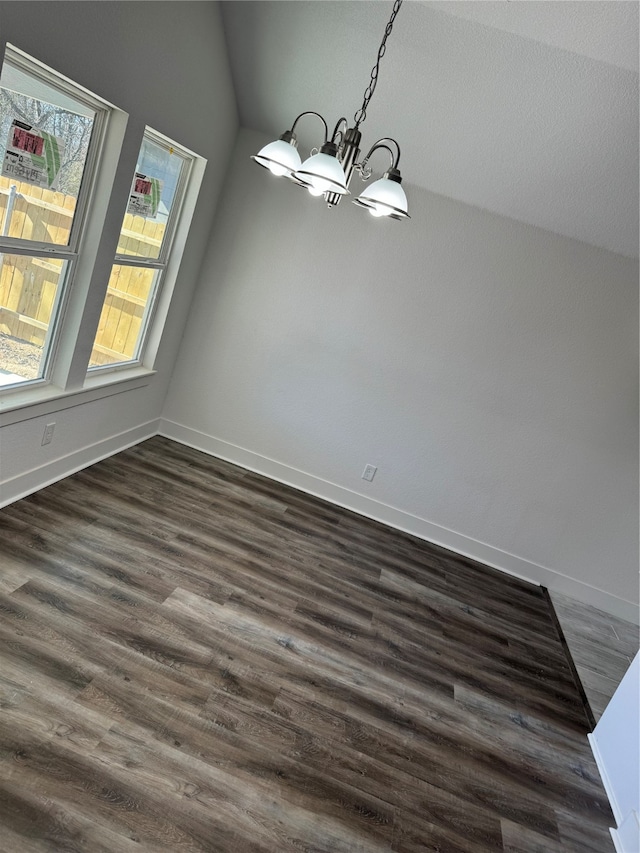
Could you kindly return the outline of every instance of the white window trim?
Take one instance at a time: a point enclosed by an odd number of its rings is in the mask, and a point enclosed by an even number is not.
[[[26,389],[12,399],[0,400],[0,428],[32,419],[46,416],[65,409],[71,408],[122,393],[145,387],[149,384],[156,372],[145,368],[131,369],[119,376],[111,374],[107,382],[101,377],[89,378],[82,389],[66,390],[50,386]]]
[[[107,127],[111,115],[114,111],[121,112],[118,108],[35,59],[12,45],[6,44],[4,61],[31,77],[41,80],[44,84],[60,91],[87,107],[95,113],[92,131],[92,140],[83,171],[89,179],[82,180],[67,246],[50,243],[43,243],[17,238],[3,238],[7,246],[33,248],[35,252],[55,253],[59,250],[77,254],[83,229],[91,204],[96,173],[101,160]]]
[[[87,329],[82,320],[91,288],[92,276],[98,253],[128,119],[128,114],[11,45],[6,45],[5,60],[82,101],[96,111],[93,134],[97,134],[90,148],[78,202],[78,224],[75,215],[68,246],[56,246],[33,241],[2,239],[2,250],[7,253],[14,251],[69,259],[73,265],[65,284],[65,289],[55,321],[57,325],[52,349],[47,355],[47,362],[53,366],[45,378],[14,386],[4,386],[0,393],[0,412],[22,405],[28,405],[34,394],[44,399],[83,387],[86,371],[80,367],[86,346]]]
[[[194,158],[192,164],[181,210],[172,238],[171,251],[165,268],[163,281],[155,302],[154,313],[148,333],[141,364],[148,369],[152,369],[157,357],[162,335],[168,315],[178,277],[180,266],[189,234],[207,162],[204,158],[190,152]]]
[[[62,310],[55,349],[48,357],[54,361],[49,379],[4,387],[0,392],[0,428],[149,385],[156,373],[154,368],[176,285],[207,162],[205,158],[153,130],[155,135],[178,148],[192,159],[181,207],[177,215],[163,277],[154,305],[140,362],[127,362],[88,371],[87,367],[95,336],[95,324],[86,321],[87,315],[95,316],[97,306],[103,305],[106,283],[101,281],[103,273],[114,264],[113,253],[106,259],[102,242],[104,228],[111,206],[117,202],[112,193],[125,140],[128,117],[127,113],[60,74],[51,71],[42,63],[7,43],[6,49],[12,59],[21,55],[30,66],[36,66],[58,86],[62,80],[72,94],[84,93],[89,100],[107,110],[101,131],[102,138],[95,150],[97,163],[86,189],[88,196],[80,243],[76,246],[77,258]],[[70,246],[60,248],[69,253]]]
[[[182,169],[176,189],[175,197],[179,200],[178,207],[172,206],[159,258],[151,259],[116,253],[113,264],[160,270],[160,278],[151,304],[147,309],[140,335],[140,342],[137,357],[127,361],[89,367],[87,373],[89,377],[132,369],[141,366],[152,369],[156,359],[160,342],[174,291],[178,273],[194,213],[207,161],[183,145],[147,126],[142,136],[167,148],[171,148],[186,160],[186,168]]]

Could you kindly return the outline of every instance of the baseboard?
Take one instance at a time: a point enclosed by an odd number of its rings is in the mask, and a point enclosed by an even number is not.
[[[618,826],[622,823],[623,816],[615,795],[615,791],[607,773],[606,766],[599,748],[597,739],[593,733],[588,733],[587,737],[599,771],[601,779],[615,819]]]
[[[615,828],[610,828],[610,834],[613,841],[616,853],[626,853],[623,847],[617,831]]]
[[[160,434],[166,437],[253,471],[400,530],[517,577],[599,608],[618,617],[637,624],[640,620],[640,613],[637,605],[547,568],[408,513],[244,448],[164,418],[160,422]]]
[[[157,434],[160,422],[158,418],[120,433],[107,439],[92,444],[40,466],[35,467],[24,473],[0,483],[0,508],[31,494],[101,460],[121,451]]]
[[[611,828],[610,831],[615,847],[616,853],[637,853],[640,849],[640,826],[637,812],[631,811],[622,824],[616,828]]]

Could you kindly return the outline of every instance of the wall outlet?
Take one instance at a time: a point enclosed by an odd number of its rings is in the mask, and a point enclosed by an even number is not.
[[[47,445],[51,443],[55,427],[55,422],[46,425],[44,431],[41,444],[42,446]]]
[[[373,480],[377,470],[376,466],[369,464],[367,464],[364,469],[362,476],[362,480],[363,479],[369,482]]]

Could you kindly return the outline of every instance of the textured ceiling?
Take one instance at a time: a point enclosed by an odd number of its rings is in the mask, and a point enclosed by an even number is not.
[[[430,8],[468,19],[518,35],[571,51],[637,72],[639,67],[638,44],[638,2],[592,2],[588,0],[564,0],[560,2],[517,2],[517,7],[501,0],[494,2],[479,2],[475,0],[447,0],[443,2],[421,0]]]
[[[378,86],[362,127],[364,148],[382,136],[394,136],[402,148],[401,168],[408,196],[413,185],[626,255],[638,257],[638,4],[634,2],[530,2],[523,0],[508,2],[406,0],[398,15],[381,67]],[[297,2],[225,0],[222,9],[242,125],[278,136],[299,112],[310,109],[322,112],[331,127],[342,114],[350,119],[359,107],[392,5],[391,0],[301,0]],[[311,117],[298,125],[301,153],[318,143],[319,127]],[[372,166],[383,169],[387,162],[382,152]]]

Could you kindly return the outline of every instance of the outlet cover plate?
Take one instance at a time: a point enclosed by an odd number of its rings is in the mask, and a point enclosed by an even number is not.
[[[371,464],[367,464],[364,469],[362,476],[362,480],[363,479],[369,482],[373,480],[375,475],[377,471],[377,467]]]
[[[54,432],[55,426],[55,422],[46,425],[45,427],[41,444],[43,446],[47,445],[51,443]]]

